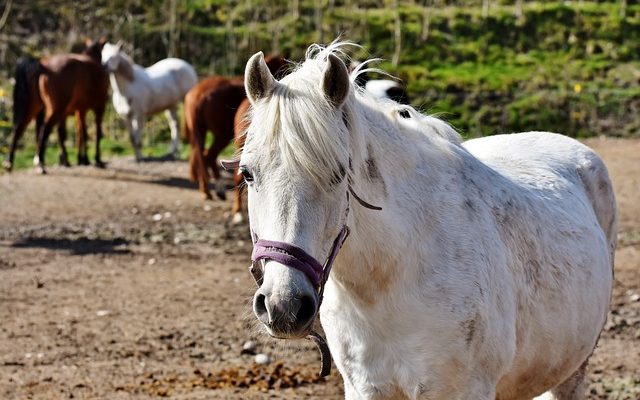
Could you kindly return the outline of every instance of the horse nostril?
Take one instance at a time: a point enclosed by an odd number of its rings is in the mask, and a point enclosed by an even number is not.
[[[268,325],[269,319],[266,302],[268,301],[265,295],[259,292],[254,298],[254,311],[259,320],[264,323]]]
[[[303,325],[307,323],[311,319],[315,316],[316,312],[316,302],[312,297],[308,296],[303,296],[300,300],[300,307],[296,314],[296,318],[299,324]]]

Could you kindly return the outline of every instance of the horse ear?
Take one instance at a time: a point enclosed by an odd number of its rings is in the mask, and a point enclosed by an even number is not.
[[[119,40],[116,44],[115,46],[117,51],[119,52],[122,48],[123,44],[123,41],[121,40]]]
[[[334,106],[339,107],[345,100],[349,92],[350,86],[349,76],[346,65],[340,58],[333,54],[329,54],[327,58],[327,63],[323,71],[323,76],[321,86],[323,92],[327,98]]]
[[[251,57],[247,63],[245,71],[245,89],[249,100],[253,105],[259,100],[269,95],[273,89],[276,83],[274,78],[266,64],[264,59],[264,55],[262,52],[258,52]]]

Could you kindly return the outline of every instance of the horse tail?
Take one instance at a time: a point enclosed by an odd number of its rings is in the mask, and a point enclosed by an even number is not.
[[[19,59],[15,70],[15,83],[13,95],[13,125],[15,126],[26,118],[30,105],[33,100],[30,85],[32,82],[37,81],[41,73],[41,68],[38,60],[30,57],[24,57]],[[38,90],[36,84],[36,91],[35,95],[39,96]]]
[[[195,134],[195,112],[193,109],[192,102],[188,93],[185,98],[183,111],[183,134],[190,147],[189,161],[190,181],[197,181],[198,177],[198,174],[196,166],[195,153],[197,150],[194,134]]]

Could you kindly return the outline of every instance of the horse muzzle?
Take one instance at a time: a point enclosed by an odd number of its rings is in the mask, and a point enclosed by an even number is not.
[[[307,336],[311,330],[314,321],[318,312],[319,306],[319,300],[315,292],[310,293],[303,290],[290,292],[283,295],[265,288],[265,284],[256,291],[253,301],[253,309],[256,316],[261,323],[266,327],[269,334],[273,337],[283,339],[302,338]]]

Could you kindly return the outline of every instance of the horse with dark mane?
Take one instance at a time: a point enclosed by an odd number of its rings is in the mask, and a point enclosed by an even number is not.
[[[101,38],[95,42],[87,39],[85,48],[82,54],[69,54],[55,55],[37,60],[30,58],[22,58],[16,67],[13,112],[13,135],[8,159],[2,163],[6,170],[12,170],[17,144],[29,123],[36,118],[37,153],[33,162],[41,173],[45,173],[44,161],[47,139],[53,127],[58,126],[61,165],[69,166],[65,145],[66,135],[65,121],[67,116],[75,114],[77,125],[76,141],[78,152],[78,165],[88,165],[87,146],[86,112],[90,110],[94,111],[97,132],[95,160],[96,166],[103,167],[100,155],[100,141],[103,135],[101,124],[107,99],[108,77],[100,62],[100,52],[107,39]]]
[[[219,180],[220,174],[216,159],[219,154],[230,142],[234,137],[234,119],[238,108],[246,97],[243,77],[230,78],[218,76],[212,76],[201,81],[192,88],[186,95],[184,105],[185,131],[191,145],[190,161],[190,177],[192,181],[198,181],[200,191],[207,200],[212,198],[208,188],[209,174],[210,169],[216,182],[216,195],[222,199],[226,198],[225,189]],[[266,61],[272,74],[276,75],[286,62],[282,57],[269,57]],[[213,144],[205,151],[206,135],[207,131],[211,131],[214,137]]]

